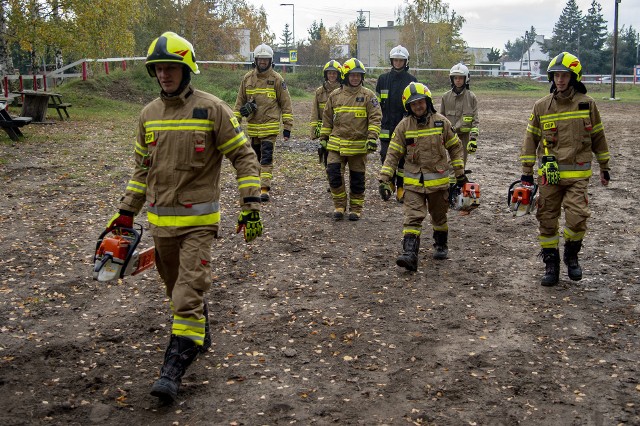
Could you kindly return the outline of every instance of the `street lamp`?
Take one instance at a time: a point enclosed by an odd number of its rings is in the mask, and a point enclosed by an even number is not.
[[[367,12],[368,14],[368,59],[367,66],[370,67],[371,65],[371,38],[370,31],[371,27],[370,22],[370,13],[372,13],[368,10],[358,10],[360,11],[356,11],[361,14]]]
[[[291,6],[292,8],[292,34],[293,44],[293,48],[296,49],[295,38],[295,5],[291,3],[281,3],[280,6]]]
[[[615,0],[614,19],[613,49],[612,67],[611,84],[611,92],[610,96],[611,100],[615,100],[615,92],[616,70],[617,44],[618,40],[618,4],[621,3],[621,0]]]

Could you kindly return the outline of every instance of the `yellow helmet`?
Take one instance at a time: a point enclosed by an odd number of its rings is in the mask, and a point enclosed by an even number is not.
[[[147,54],[146,65],[148,72],[152,77],[156,76],[154,63],[178,63],[186,65],[195,74],[199,74],[199,70],[196,61],[193,47],[190,42],[173,32],[166,32],[154,40],[149,47]]]
[[[558,71],[567,72],[573,73],[576,77],[576,81],[580,82],[582,75],[582,67],[579,59],[574,55],[570,53],[566,52],[562,52],[562,53],[553,58],[549,64],[547,71],[548,75],[548,80],[551,81],[553,80],[553,73]]]
[[[366,70],[362,62],[355,58],[352,58],[344,62],[342,66],[342,76],[345,80],[350,73],[359,73],[363,74],[363,80],[366,73]]]
[[[432,95],[430,91],[427,86],[421,83],[411,82],[404,90],[402,96],[402,102],[405,110],[409,112],[410,111],[407,105],[410,103],[420,99],[427,99],[432,102]]]
[[[340,78],[342,73],[342,67],[338,61],[334,60],[331,60],[325,64],[323,68],[323,71],[324,79],[327,80],[327,71],[335,71],[338,73],[338,77]]]

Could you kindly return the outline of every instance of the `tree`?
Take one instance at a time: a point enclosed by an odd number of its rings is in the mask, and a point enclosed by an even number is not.
[[[531,26],[530,30],[525,32],[524,37],[518,38],[513,42],[509,41],[505,44],[505,55],[512,61],[520,61],[534,42],[537,36],[537,33],[535,27]]]
[[[623,25],[619,32],[618,43],[616,67],[616,74],[633,74],[634,66],[637,62],[638,48],[638,33],[631,25],[627,28]],[[610,36],[608,54],[609,62],[609,66],[606,72],[610,72],[611,68],[611,62],[613,47],[613,35]]]
[[[309,38],[309,40],[313,41],[316,40],[321,40],[322,36],[322,33],[325,31],[323,21],[321,20],[319,24],[314,20],[311,26],[308,30]]]
[[[568,0],[567,3],[553,29],[553,35],[550,41],[549,47],[544,46],[542,50],[546,53],[549,53],[552,57],[564,51],[571,52],[580,58],[581,48],[581,43],[585,42],[586,36],[584,26],[584,19],[581,12],[578,7],[575,0]]]
[[[487,58],[490,63],[497,63],[501,55],[501,51],[499,49],[495,48],[491,48],[487,55]]]
[[[282,45],[287,51],[293,45],[292,40],[292,34],[290,30],[289,29],[289,25],[288,22],[285,26],[280,39]]]
[[[398,9],[399,19],[402,26],[400,32],[400,42],[409,48],[417,66],[422,66],[440,68],[448,68],[452,64],[469,59],[465,51],[465,41],[461,38],[460,31],[465,20],[462,16],[458,16],[455,11],[449,12],[449,5],[441,0],[404,0],[404,7]]]
[[[583,65],[583,73],[601,73],[606,72],[607,66],[610,68],[610,62],[606,56],[602,54],[607,38],[607,28],[606,23],[601,12],[602,8],[596,0],[593,0],[587,14],[584,18],[584,30],[585,36],[582,40],[581,51],[579,57]]]
[[[359,11],[359,14],[357,18],[356,17],[355,26],[358,28],[363,28],[367,27],[367,23],[366,19],[362,10]]]

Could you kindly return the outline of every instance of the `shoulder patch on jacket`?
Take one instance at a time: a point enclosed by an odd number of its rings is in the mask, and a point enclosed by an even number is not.
[[[230,119],[230,121],[233,127],[236,134],[239,134],[242,130],[238,121],[236,117],[235,116],[231,116]]]
[[[287,90],[287,86],[285,81],[283,79],[281,86],[283,90]]]
[[[378,107],[379,105],[379,103],[376,97],[373,97],[371,101],[371,102],[373,106],[374,107]]]
[[[201,108],[195,108],[193,109],[192,118],[197,119],[207,119],[208,117],[208,113],[207,109]]]
[[[364,102],[365,98],[363,97],[356,97],[355,101],[358,102]]]
[[[444,121],[440,120],[436,120],[438,121],[434,121],[434,127],[438,128],[439,127],[444,127]]]
[[[589,103],[587,102],[580,102],[578,105],[578,109],[581,110],[589,110]]]

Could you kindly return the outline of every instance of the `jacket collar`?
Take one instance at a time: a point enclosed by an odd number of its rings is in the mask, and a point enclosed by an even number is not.
[[[162,91],[161,94],[161,98],[164,103],[168,105],[182,105],[186,103],[188,98],[193,94],[194,90],[193,86],[189,83],[183,90],[183,91],[178,94],[174,95],[169,95]]]

